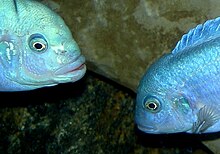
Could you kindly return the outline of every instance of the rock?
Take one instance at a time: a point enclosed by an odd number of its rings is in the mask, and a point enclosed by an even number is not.
[[[139,81],[149,65],[164,53],[171,50],[184,33],[199,23],[202,23],[208,19],[217,17],[220,13],[219,7],[220,5],[220,1],[216,0],[197,0],[193,1],[189,0],[184,1],[172,0],[161,1],[143,0],[120,0],[116,1],[98,0],[85,0],[77,1],[63,0],[61,1],[57,1],[60,5],[60,14],[62,15],[69,26],[83,53],[86,56],[88,69],[105,76],[135,91]]]
[[[220,154],[220,139],[215,140],[205,141],[203,142],[212,152],[213,150],[214,154]]]
[[[134,106],[134,93],[128,92],[122,88],[107,80],[103,80],[100,76],[95,75],[88,71],[86,76],[81,80],[72,84],[68,83],[53,87],[40,89],[33,91],[14,93],[0,93],[1,100],[0,107],[0,153],[3,154],[7,153],[12,154],[34,153],[71,154],[142,154],[150,153],[153,154],[169,153],[182,154],[180,153],[191,154],[206,154],[202,147],[196,145],[201,141],[197,141],[192,138],[186,138],[185,135],[179,136],[147,136],[143,134],[138,135],[143,138],[137,140],[137,133],[134,128],[133,114]]]
[[[141,77],[152,62],[166,52],[170,52],[182,35],[195,26],[200,23],[202,23],[208,19],[214,18],[220,15],[220,1],[216,0],[187,0],[183,1],[173,0],[160,1],[146,0],[120,0],[116,1],[98,0],[85,0],[77,1],[63,0],[61,1],[56,1],[61,5],[60,13],[64,18],[71,29],[84,55],[86,56],[88,69],[100,74],[118,83],[135,91]],[[209,146],[208,142],[204,143]]]

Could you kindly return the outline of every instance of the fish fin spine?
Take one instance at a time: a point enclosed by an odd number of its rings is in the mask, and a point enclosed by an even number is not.
[[[206,105],[202,107],[198,112],[197,117],[197,121],[193,123],[192,132],[195,133],[202,133],[206,131],[209,127],[213,126],[216,122],[220,120],[220,115],[219,115],[217,110],[213,107],[207,107]]]
[[[175,54],[181,52],[188,47],[193,45],[197,45],[205,41],[208,41],[211,37],[213,38],[220,37],[220,17],[217,18],[209,20],[202,24],[197,25],[196,27],[190,30],[189,31],[188,33],[184,34],[180,40],[178,42],[176,46],[172,51],[172,54]]]

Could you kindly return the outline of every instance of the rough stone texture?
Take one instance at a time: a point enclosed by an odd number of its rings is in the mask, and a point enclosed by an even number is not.
[[[209,151],[200,144],[199,138],[184,134],[164,135],[147,135],[140,132],[135,129],[133,118],[134,114],[134,100],[135,94],[117,85],[90,72],[87,72],[86,76],[79,82],[71,84],[65,84],[54,87],[40,89],[33,91],[14,93],[0,93],[1,100],[0,107],[0,154],[46,154],[44,153],[52,154],[149,154],[169,154],[173,153],[178,154],[209,154]]]
[[[186,0],[182,1],[176,0],[113,0],[83,0],[79,1],[65,0],[57,1],[61,8],[59,13],[63,16],[67,23],[69,25],[87,60],[87,67],[91,70],[107,77],[133,90],[135,90],[141,77],[144,73],[149,65],[151,63],[165,52],[169,52],[185,32],[199,23],[201,23],[208,19],[216,17],[220,14],[219,5],[220,7],[220,1],[216,0]]]

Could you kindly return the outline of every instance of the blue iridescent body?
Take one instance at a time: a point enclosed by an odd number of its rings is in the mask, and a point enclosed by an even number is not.
[[[47,86],[52,86],[61,83],[70,82],[74,82],[82,78],[86,70],[85,64],[85,59],[81,54],[78,46],[72,36],[70,31],[60,16],[59,16],[50,9],[36,1],[32,0],[0,0],[0,91],[17,91],[30,90]]]
[[[136,104],[135,119],[137,125],[139,129],[147,133],[152,133],[156,134],[163,133],[174,133],[178,132],[199,133],[207,133],[220,131],[220,18],[206,21],[204,24],[200,24],[183,36],[171,53],[166,54],[156,61],[147,71],[141,80],[138,88]]]

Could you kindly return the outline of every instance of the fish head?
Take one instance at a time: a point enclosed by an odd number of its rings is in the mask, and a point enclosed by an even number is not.
[[[5,69],[5,74],[8,79],[20,85],[25,87],[25,89],[35,89],[40,87],[51,86],[61,83],[74,82],[82,78],[86,72],[85,59],[81,53],[79,48],[70,31],[61,17],[51,10],[45,6],[33,1],[29,1],[23,6],[18,5],[18,17],[15,19],[16,23],[9,32],[13,32],[10,34],[5,34],[6,37],[13,46],[10,50],[5,57],[9,57],[6,62],[8,67],[9,68]],[[22,10],[19,13],[19,9]]]
[[[174,88],[176,83],[172,79],[168,79],[169,77],[168,72],[164,69],[165,65],[160,65],[162,63],[158,62],[151,66],[141,80],[137,92],[136,104],[135,115],[135,121],[139,129],[144,132],[152,134],[174,133],[181,132],[185,132],[191,129],[195,117],[192,111],[191,107],[187,98]]]

